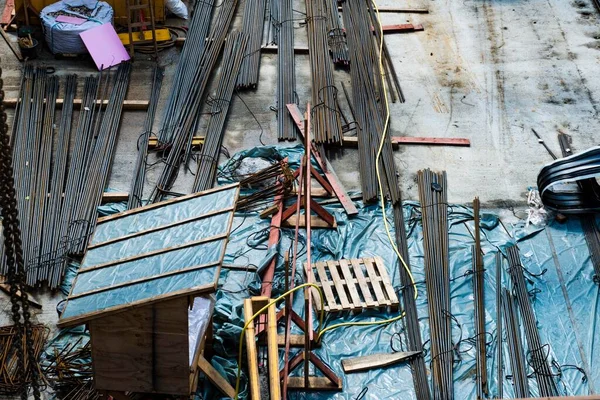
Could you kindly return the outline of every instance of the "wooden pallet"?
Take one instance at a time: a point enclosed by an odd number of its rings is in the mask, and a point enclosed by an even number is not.
[[[380,257],[320,262],[313,263],[310,269],[305,262],[304,267],[307,274],[312,274],[312,279],[322,290],[325,301],[324,312],[336,312],[347,311],[360,312],[367,309],[378,308],[389,308],[393,311],[398,309],[399,301],[395,292],[383,261]],[[313,288],[312,294],[316,310],[321,310],[321,301],[317,290]]]

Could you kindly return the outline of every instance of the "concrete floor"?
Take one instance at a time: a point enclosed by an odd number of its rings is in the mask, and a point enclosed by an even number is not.
[[[382,14],[382,24],[407,23],[424,24],[425,32],[389,35],[386,39],[406,97],[406,103],[391,104],[391,135],[399,136],[465,137],[471,139],[471,148],[404,146],[395,152],[404,199],[417,199],[416,171],[423,168],[444,169],[449,173],[449,202],[466,203],[478,195],[486,208],[504,208],[525,203],[527,188],[535,185],[538,171],[550,158],[531,132],[534,127],[558,155],[559,150],[556,134],[559,129],[572,135],[574,149],[583,150],[598,143],[594,133],[600,128],[598,117],[600,82],[597,78],[600,44],[600,31],[598,14],[589,0],[562,1],[556,0],[466,0],[459,2],[448,0],[422,1],[409,0],[401,3],[402,7],[429,8],[430,14]],[[239,93],[249,107],[249,111],[238,98],[234,98],[223,143],[231,153],[261,144],[277,144],[276,114],[269,108],[276,105],[276,55],[265,54],[262,58],[260,83],[257,90]],[[145,116],[145,112],[125,112],[109,187],[121,191],[128,191],[135,160],[137,139]],[[333,167],[348,190],[359,190],[358,157],[355,149],[345,149],[332,160]],[[16,97],[20,76],[20,66],[4,42],[0,42],[0,53],[6,97]],[[152,63],[142,58],[136,60],[131,86],[127,98],[132,99],[148,99]],[[92,61],[56,60],[47,54],[38,63],[56,67],[57,74],[78,73],[81,77],[96,72]],[[297,55],[296,60],[297,94],[302,105],[310,99],[308,55]],[[161,54],[160,63],[167,68],[160,104],[165,105],[180,50],[172,49]],[[35,312],[35,319],[52,325],[56,320],[55,305],[62,296],[46,293],[35,294],[45,305],[42,313]],[[183,170],[173,190],[189,193],[194,177]],[[9,299],[0,292],[0,325],[9,323]],[[306,47],[305,30],[296,21],[297,47]],[[155,166],[148,172],[146,189],[151,189],[161,166]],[[336,82],[350,83],[350,78],[346,71],[336,70]],[[399,6],[397,1],[381,0],[379,6]],[[242,0],[234,26],[240,27]],[[163,113],[159,106],[155,128],[159,126]],[[298,1],[297,10],[304,11],[304,2]]]

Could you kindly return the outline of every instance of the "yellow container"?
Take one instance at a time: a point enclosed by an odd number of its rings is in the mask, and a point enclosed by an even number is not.
[[[128,18],[126,4],[126,0],[103,0],[110,4],[114,11],[114,23],[120,25],[126,26]],[[156,23],[165,21],[165,11],[164,0],[154,0],[154,9],[155,19]],[[29,0],[30,6],[35,10],[40,11],[45,7],[56,2],[56,0]],[[23,0],[14,0],[15,4],[15,9],[17,12],[17,20],[20,24],[24,24],[25,20],[24,15],[22,12]],[[35,16],[33,12],[29,12],[30,24],[40,25],[39,19]]]

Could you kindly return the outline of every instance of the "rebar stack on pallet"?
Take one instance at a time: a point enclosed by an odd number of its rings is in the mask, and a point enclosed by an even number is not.
[[[380,92],[383,85],[378,59],[378,46],[373,37],[372,26],[368,11],[367,1],[362,0],[346,0],[342,4],[344,23],[346,27],[353,27],[346,32],[350,59],[350,69],[352,88],[352,107],[356,120],[358,141],[361,185],[364,201],[371,201],[378,197],[379,191],[375,164],[385,125],[385,107],[380,101],[382,97]],[[380,159],[380,172],[384,195],[389,196],[394,205],[400,198],[400,192],[397,181],[397,175],[392,152],[392,146],[390,136],[386,132]]]
[[[449,263],[447,184],[446,172],[434,173],[430,169],[418,171],[418,183],[423,229],[424,270],[425,270],[431,344],[431,360],[433,399],[453,399],[453,353],[450,310]]]
[[[163,121],[159,140],[170,145],[169,154],[151,195],[151,202],[161,201],[170,190],[177,175],[183,154],[188,160],[191,153],[193,136],[198,126],[204,94],[209,78],[222,50],[236,6],[238,0],[226,0],[217,7],[217,12],[211,23],[210,15],[213,8],[213,2],[196,1],[197,7],[194,11],[187,38],[181,56],[171,94],[168,101]]]
[[[313,122],[312,130],[315,143],[342,143],[342,131],[340,114],[337,108],[336,98],[337,94],[333,74],[333,64],[328,49],[327,39],[328,15],[325,0],[306,0],[308,45],[309,49],[311,71],[312,103],[312,113],[311,117]]]
[[[281,0],[281,2],[271,1],[271,5],[279,5],[275,8],[271,7],[271,13],[277,12],[276,18],[280,21],[274,28],[276,34],[278,50],[277,55],[278,74],[277,95],[277,108],[278,140],[295,140],[297,136],[294,122],[286,107],[287,104],[291,104],[296,102],[295,95],[295,71],[294,48],[293,7],[292,0]]]
[[[558,391],[549,362],[549,350],[542,344],[537,326],[537,323],[530,300],[526,284],[520,259],[519,251],[516,246],[508,247],[507,256],[510,265],[509,269],[513,290],[516,296],[523,323],[524,329],[529,351],[529,362],[533,368],[537,383],[540,396],[545,397],[558,396]]]
[[[242,29],[242,33],[248,36],[248,43],[237,80],[236,88],[240,89],[247,88],[255,88],[258,84],[262,42],[264,27],[266,0],[246,0],[243,13]]]
[[[529,391],[527,379],[526,361],[522,345],[520,326],[517,309],[512,296],[505,287],[502,291],[502,302],[504,319],[506,326],[506,331],[507,343],[509,351],[510,368],[515,395],[517,398],[525,398],[529,397]]]
[[[489,393],[487,379],[486,337],[485,323],[484,282],[484,265],[480,237],[480,219],[479,215],[480,207],[480,203],[479,198],[475,198],[473,202],[475,244],[472,248],[473,276],[474,311],[476,354],[476,365],[477,399],[487,398]]]
[[[197,168],[196,176],[193,188],[194,192],[204,191],[213,187],[215,181],[219,155],[224,133],[225,124],[232,98],[238,74],[248,39],[247,34],[236,32],[229,35],[226,43],[223,57],[223,61],[215,95],[212,101],[211,114],[208,125],[206,130],[204,143],[200,153]]]
[[[164,69],[156,65],[153,71],[152,86],[148,109],[142,132],[137,142],[138,150],[138,155],[136,160],[136,164],[129,193],[127,209],[131,209],[143,206],[142,201],[144,184],[146,172],[146,164],[147,160],[149,139],[151,135],[164,74]]]

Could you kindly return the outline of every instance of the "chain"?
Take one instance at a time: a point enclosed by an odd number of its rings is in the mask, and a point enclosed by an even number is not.
[[[27,368],[31,374],[33,394],[36,400],[40,400],[40,392],[38,382],[39,372],[34,351],[28,299],[24,289],[25,273],[23,254],[17,207],[16,196],[13,177],[12,160],[12,153],[8,133],[7,118],[4,106],[4,95],[2,75],[2,71],[0,67],[0,203],[5,249],[5,256],[7,267],[7,278],[10,289],[11,307],[13,322],[17,330],[18,337],[25,337],[25,349],[21,348],[23,341],[19,340],[15,341],[15,348],[18,360],[18,368],[25,382],[27,375]],[[27,384],[24,384],[21,396],[21,400],[28,400]],[[28,361],[27,366],[25,362],[26,356]]]

